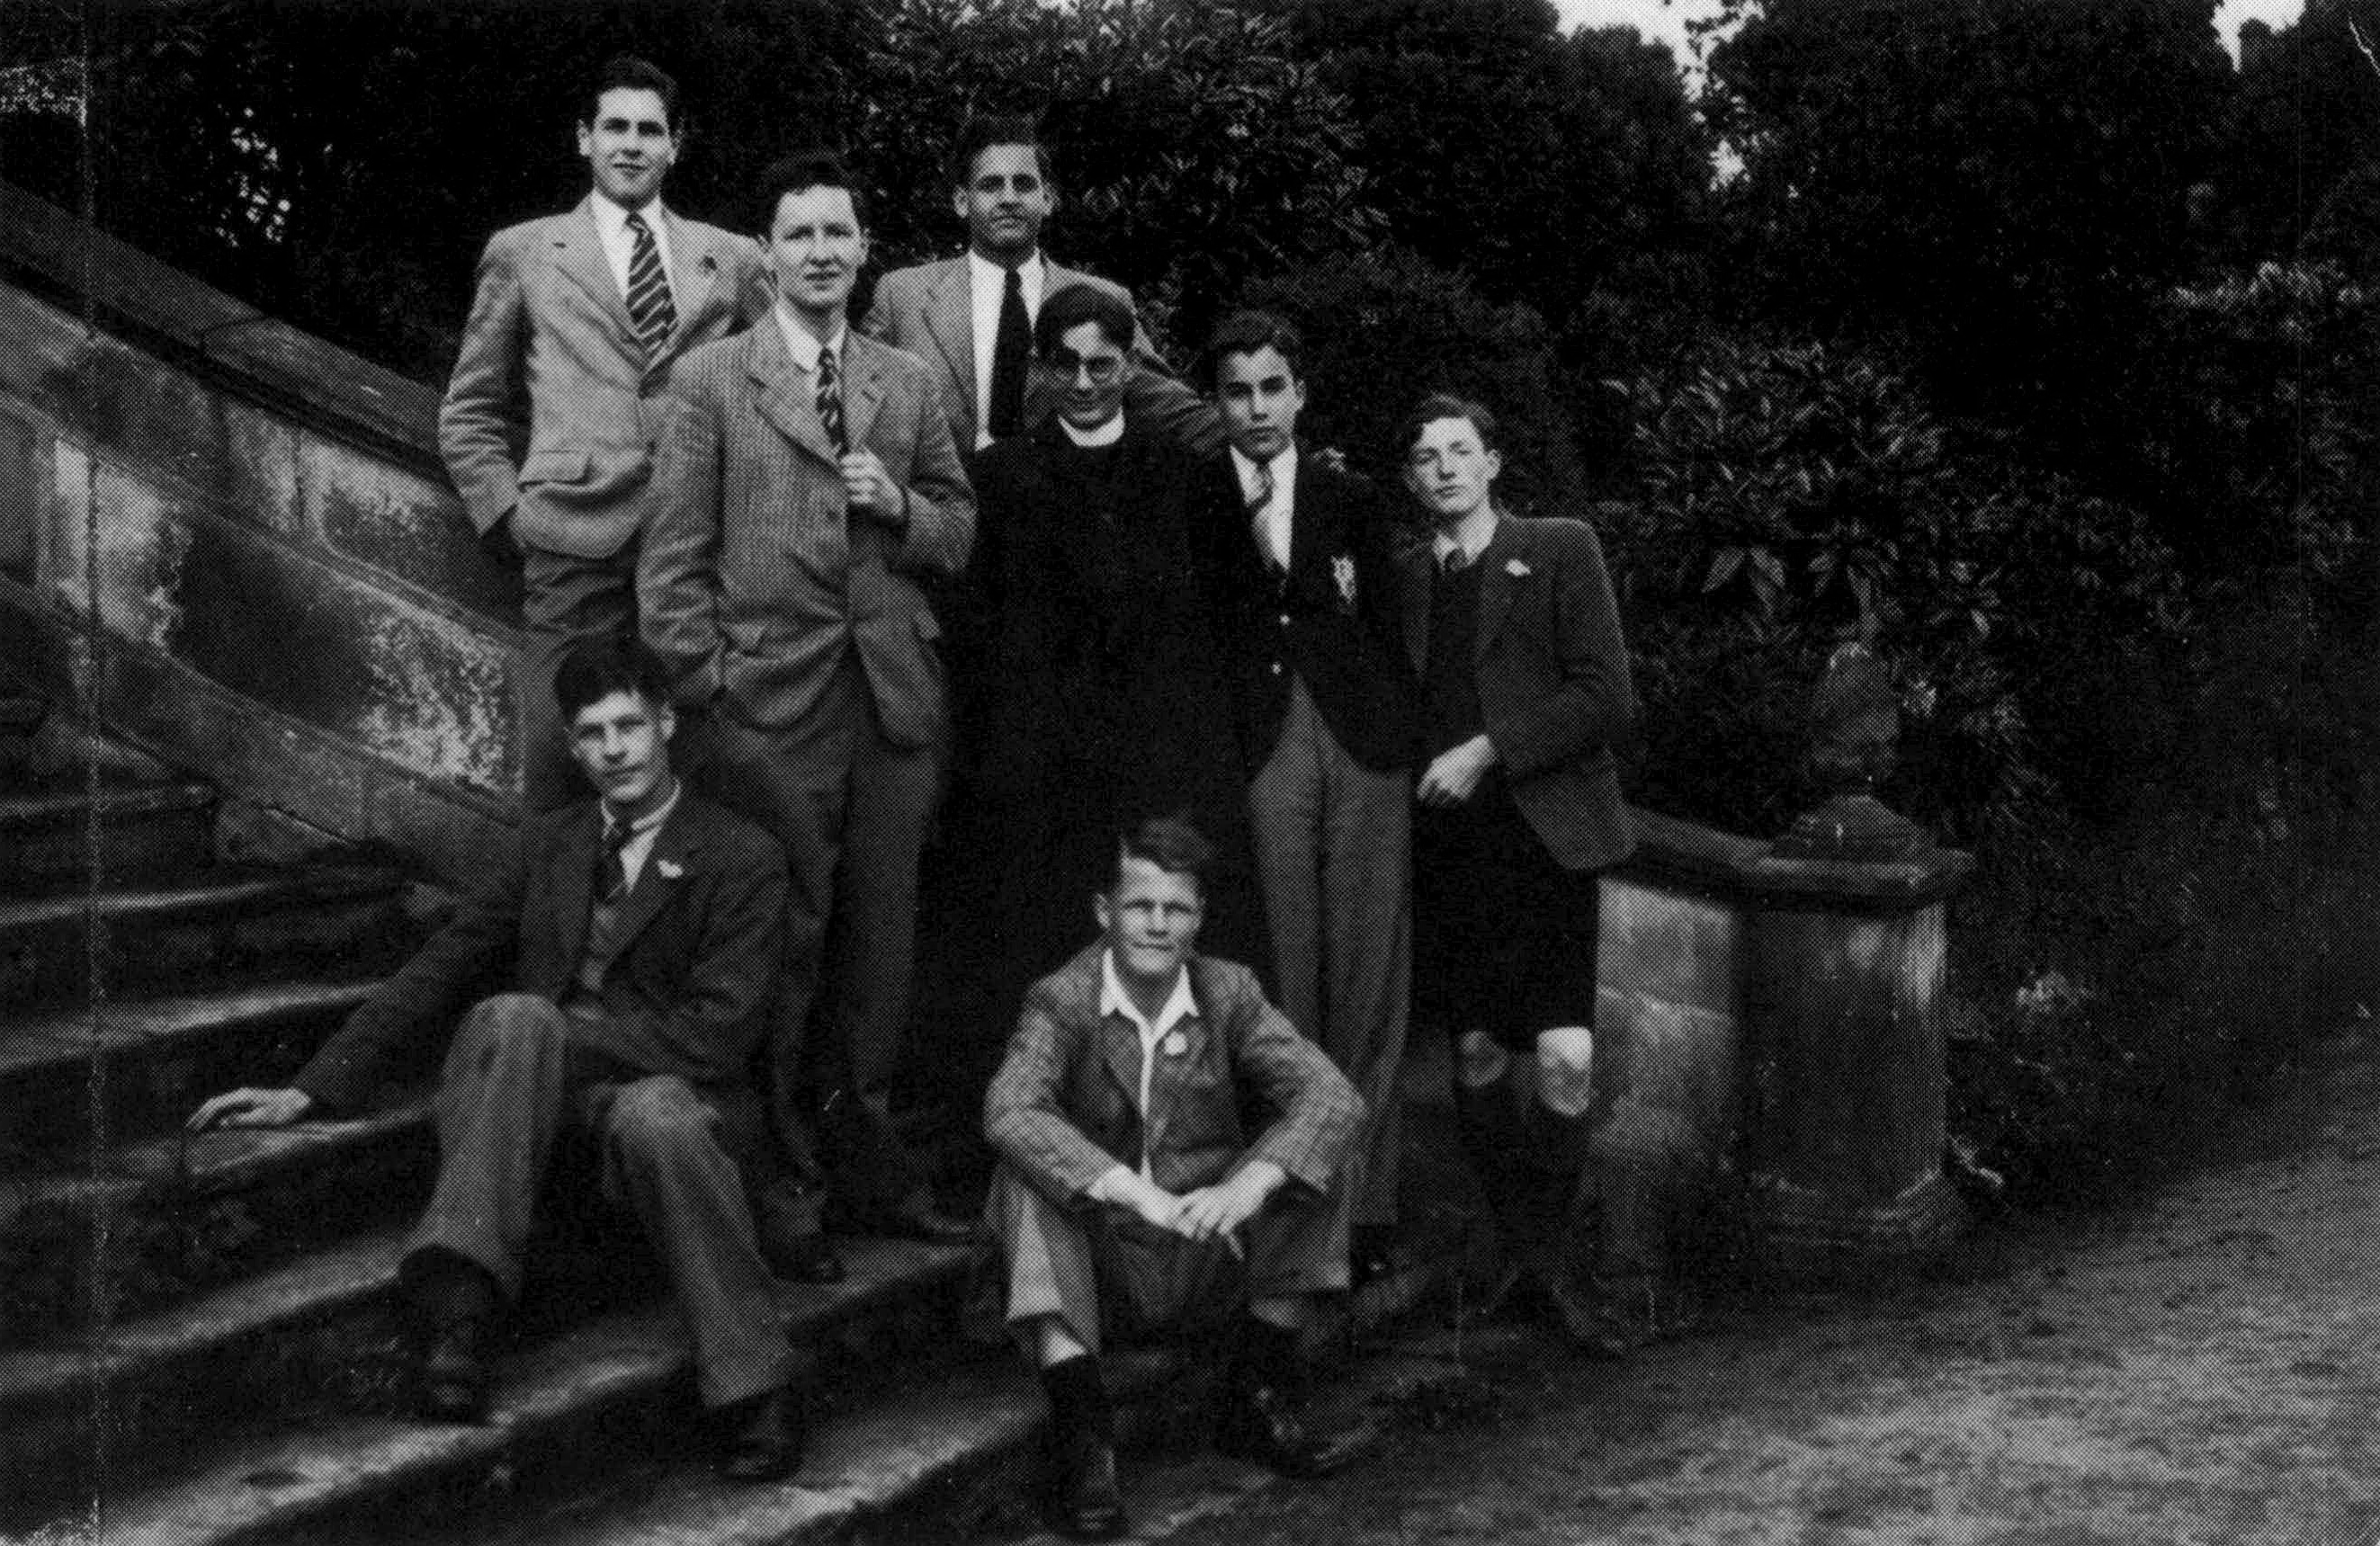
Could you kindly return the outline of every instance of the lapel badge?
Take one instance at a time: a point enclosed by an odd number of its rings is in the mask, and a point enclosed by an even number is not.
[[[1169,1057],[1180,1057],[1187,1051],[1189,1042],[1184,1033],[1177,1029],[1168,1033],[1161,1045],[1162,1052]]]
[[[667,858],[656,859],[655,866],[662,876],[666,879],[677,879],[684,876],[684,866],[678,863]]]
[[[1356,604],[1357,579],[1355,564],[1353,556],[1344,554],[1332,557],[1332,574],[1342,605],[1352,610]]]
[[[1532,572],[1530,567],[1523,559],[1513,558],[1508,562],[1505,567],[1508,574],[1515,579],[1526,578]]]

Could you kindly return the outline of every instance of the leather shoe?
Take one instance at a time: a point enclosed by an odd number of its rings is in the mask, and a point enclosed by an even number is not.
[[[829,1285],[840,1282],[845,1277],[845,1265],[826,1234],[820,1229],[791,1236],[764,1235],[761,1240],[763,1254],[774,1273],[784,1281],[813,1285]]]
[[[1075,1540],[1111,1540],[1126,1534],[1127,1523],[1121,1499],[1113,1445],[1100,1431],[1085,1431],[1053,1438],[1050,1458],[1050,1473],[1042,1509],[1044,1521],[1052,1531]]]
[[[894,1236],[941,1245],[966,1245],[976,1238],[974,1225],[941,1213],[929,1193],[922,1190],[913,1193],[884,1212],[881,1222],[884,1231]]]
[[[460,1313],[443,1322],[433,1330],[419,1368],[416,1408],[419,1417],[431,1422],[469,1424],[483,1421],[488,1410],[489,1379],[480,1354],[487,1331],[487,1317]]]
[[[799,1465],[805,1443],[805,1424],[793,1391],[783,1386],[735,1405],[722,1413],[723,1442],[717,1464],[720,1476],[733,1483],[754,1484],[780,1480],[793,1474]]]
[[[1309,1434],[1285,1394],[1278,1386],[1264,1384],[1250,1388],[1225,1405],[1216,1431],[1215,1447],[1226,1455],[1260,1464],[1284,1477],[1304,1480],[1325,1478],[1343,1467],[1346,1454]]]

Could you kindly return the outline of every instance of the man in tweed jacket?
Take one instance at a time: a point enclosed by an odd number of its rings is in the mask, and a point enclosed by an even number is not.
[[[1346,1216],[1333,1195],[1364,1104],[1346,1078],[1272,1007],[1245,966],[1194,954],[1210,847],[1184,819],[1148,820],[1121,840],[1113,881],[1093,908],[1104,937],[1032,988],[986,1100],[986,1130],[999,1155],[986,1221],[1005,1259],[1007,1326],[1040,1372],[1052,1407],[1053,1463],[1047,1505],[1052,1528],[1081,1540],[1123,1533],[1107,1399],[1098,1360],[1103,1335],[1197,1326],[1245,1306],[1220,1414],[1218,1447],[1291,1475],[1321,1475],[1335,1457],[1307,1436],[1292,1408],[1300,1373],[1300,1337],[1313,1296],[1347,1288]]]

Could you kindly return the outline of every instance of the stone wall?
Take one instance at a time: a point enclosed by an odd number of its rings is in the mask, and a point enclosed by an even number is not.
[[[435,454],[435,393],[273,320],[89,228],[55,208],[0,184],[0,670],[173,763],[215,779],[236,803],[282,820],[234,828],[392,845],[448,880],[464,876],[509,823],[518,762],[504,662],[517,622],[517,580],[480,556]]]

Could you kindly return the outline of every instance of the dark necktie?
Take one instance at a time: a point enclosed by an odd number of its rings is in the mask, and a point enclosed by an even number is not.
[[[658,359],[676,324],[676,311],[653,234],[638,211],[629,211],[625,222],[634,242],[629,266],[626,305],[631,322],[644,348],[649,366]]]
[[[1457,547],[1447,553],[1439,562],[1441,574],[1448,577],[1458,575],[1469,566],[1470,559],[1463,548]]]
[[[831,347],[821,346],[818,355],[816,411],[831,444],[838,456],[848,453],[848,446],[836,351]]]
[[[994,345],[988,422],[990,432],[995,440],[1010,437],[1023,428],[1024,402],[1027,362],[1031,345],[1031,329],[1022,292],[1019,271],[1007,270]]]
[[[598,900],[608,904],[616,901],[628,890],[628,879],[624,856],[625,849],[636,835],[632,824],[623,821],[607,823],[602,839],[602,849],[598,868]]]

